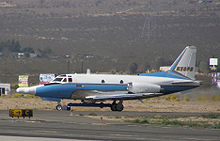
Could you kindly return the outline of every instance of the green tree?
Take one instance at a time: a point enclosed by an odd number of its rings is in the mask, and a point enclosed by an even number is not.
[[[7,47],[9,47],[9,51],[12,52],[20,52],[21,47],[19,41],[15,41],[13,40],[11,41],[7,41],[6,46]]]
[[[52,51],[50,48],[46,48],[44,49],[39,49],[37,50],[39,58],[40,57],[46,57],[53,52]]]
[[[27,53],[35,53],[34,49],[29,47],[22,49],[22,52]]]

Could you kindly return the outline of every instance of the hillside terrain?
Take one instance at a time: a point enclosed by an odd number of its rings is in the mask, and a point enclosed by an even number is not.
[[[18,51],[11,52],[5,47],[0,45],[0,78],[2,82],[14,82],[18,74],[30,74],[36,76],[40,73],[55,73],[78,72],[85,72],[86,68],[90,68],[94,72],[129,72],[129,65],[135,62],[138,66],[137,72],[143,72],[147,69],[157,69],[162,65],[170,65],[184,48],[186,45],[195,45],[198,49],[198,55],[197,66],[204,64],[208,65],[208,58],[213,56],[220,58],[220,1],[214,0],[211,3],[195,0],[111,0],[106,1],[98,0],[14,0],[0,0],[0,42],[11,40],[19,42],[21,49],[28,48],[32,48],[35,53],[44,50],[50,50],[47,55],[43,55],[35,57],[27,57],[17,58]]]

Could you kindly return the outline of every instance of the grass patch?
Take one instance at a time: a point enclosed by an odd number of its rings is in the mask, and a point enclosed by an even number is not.
[[[160,123],[163,125],[179,126],[181,126],[194,127],[198,127],[207,128],[212,127],[212,124],[208,124],[208,122],[203,122],[189,121],[185,121],[171,120],[164,120]]]
[[[119,116],[114,117],[117,119],[121,119],[123,117]]]
[[[89,113],[89,116],[97,116],[97,114],[95,113]]]
[[[11,97],[13,98],[17,98],[24,97],[24,94],[12,94]]]
[[[83,114],[79,114],[79,116],[85,116]]]
[[[186,102],[190,101],[190,97],[188,96],[184,96],[184,101],[188,101]]]
[[[7,98],[35,98],[35,96],[30,94],[13,94],[9,95],[1,95],[0,98],[6,97]]]
[[[208,115],[202,115],[201,117],[205,119],[203,121],[193,120],[192,121],[190,117],[180,116],[163,116],[159,115],[151,116],[145,116],[137,117],[136,119],[132,120],[125,120],[123,121],[128,122],[140,124],[148,124],[170,126],[183,126],[197,128],[211,128],[220,129],[220,122],[216,121],[216,123],[214,120],[214,123],[209,121],[209,119],[218,119],[220,118],[220,114],[212,114]]]
[[[0,98],[5,97],[8,95],[2,94],[0,97]]]
[[[219,129],[220,129],[220,123],[213,123],[212,128]]]
[[[181,122],[176,120],[171,121],[166,119],[165,119],[163,120],[162,120],[161,124],[164,125],[170,125],[181,126],[185,125]]]
[[[203,118],[216,119],[220,119],[220,114],[210,114],[206,115],[202,115]]]
[[[128,122],[142,124],[149,124],[149,121],[145,119],[144,120],[136,119],[134,120],[127,120],[124,122]]]

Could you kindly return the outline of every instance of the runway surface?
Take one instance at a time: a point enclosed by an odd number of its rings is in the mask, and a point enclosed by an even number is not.
[[[30,119],[26,118],[26,119],[21,118],[19,119],[15,118],[13,119],[8,117],[8,111],[0,111],[0,140],[4,140],[11,141],[17,139],[17,141],[34,140],[55,141],[62,140],[66,141],[73,140],[150,140],[155,141],[159,140],[180,141],[220,141],[220,130],[214,129],[192,128],[184,127],[162,126],[158,126],[142,124],[124,123],[126,122],[108,121],[104,119],[103,120],[95,119],[86,117],[86,115],[94,115],[117,116],[127,116],[150,115],[155,115],[157,114],[171,116],[198,116],[202,114],[196,113],[166,113],[132,112],[112,112],[80,111],[73,111],[71,116],[70,112],[66,111],[34,111],[34,117]]]

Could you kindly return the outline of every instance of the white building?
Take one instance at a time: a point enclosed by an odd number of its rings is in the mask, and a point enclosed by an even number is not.
[[[6,94],[5,95],[9,94],[9,93],[11,90],[11,85],[7,83],[0,83],[0,97],[2,94]]]

